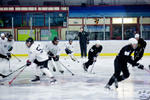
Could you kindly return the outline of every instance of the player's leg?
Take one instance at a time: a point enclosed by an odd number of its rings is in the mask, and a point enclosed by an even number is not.
[[[115,85],[117,88],[117,83],[116,82],[119,76],[120,76],[121,70],[121,66],[118,61],[118,59],[115,59],[114,64],[114,73],[112,77],[111,77],[109,81],[105,87],[110,89],[110,87],[115,81],[116,84]]]
[[[43,61],[41,66],[40,64],[40,68],[43,74],[44,73],[45,73],[47,77],[51,78],[50,79],[50,83],[55,82],[56,82],[56,80],[53,75],[48,68],[48,61],[44,61],[44,63]]]
[[[40,81],[40,67],[38,67],[39,63],[37,60],[34,60],[33,66],[34,66],[36,70],[35,73],[35,78],[30,81],[32,82],[36,82]]]
[[[121,70],[122,70],[123,75],[122,75],[117,78],[118,82],[122,81],[128,78],[130,75],[129,71],[127,66],[125,66],[127,65],[123,66]]]
[[[81,54],[81,58],[83,58],[83,54],[84,50],[83,52],[84,49],[82,44],[80,42],[80,46]]]
[[[57,57],[53,58],[54,61],[58,70],[59,70],[59,72],[63,74],[64,72],[62,68],[60,63],[59,62],[59,56],[55,56]]]
[[[85,63],[83,65],[84,70],[87,71],[90,65],[92,65],[94,61],[94,57],[93,56],[89,54],[88,61]]]
[[[52,60],[53,59],[49,60],[49,66],[52,67],[53,71],[56,72],[56,69]]]
[[[85,43],[84,46],[84,57],[87,57],[87,43]]]
[[[73,61],[77,61],[77,60],[72,53],[67,55],[69,55],[69,56]]]

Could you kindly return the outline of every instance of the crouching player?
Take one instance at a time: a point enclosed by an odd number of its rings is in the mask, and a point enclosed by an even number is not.
[[[138,63],[137,63],[133,60],[131,55],[137,47],[138,42],[135,38],[131,38],[130,40],[129,38],[129,44],[123,47],[120,51],[118,55],[119,56],[116,56],[114,63],[114,73],[105,87],[106,89],[110,89],[110,86],[114,83],[115,83],[115,87],[118,88],[118,82],[120,82],[128,78],[130,74],[127,66],[127,63],[130,63],[133,67],[136,66],[140,69],[144,69],[144,66]]]
[[[61,65],[59,61],[60,49],[58,46],[59,41],[60,40],[56,37],[55,36],[52,42],[53,43],[48,43],[46,46],[46,51],[49,56],[49,61],[50,59],[49,64],[53,67],[53,71],[56,72],[56,69],[57,68],[62,75],[64,72],[64,70],[63,70]],[[53,60],[55,62],[56,66],[56,68],[55,67],[53,63]]]
[[[37,69],[40,69],[41,72],[46,74],[46,77],[47,75],[50,79],[50,83],[55,83],[56,81],[56,80],[53,75],[48,69],[48,56],[46,52],[44,51],[43,46],[39,43],[34,43],[33,37],[32,39],[31,37],[26,40],[26,45],[29,49],[29,58],[26,63],[27,66],[30,66],[32,62],[36,64],[37,65]],[[39,73],[36,73],[36,75],[35,79],[34,79],[30,81],[34,82],[40,81],[40,78]]]
[[[93,64],[95,62],[96,62],[97,57],[102,50],[102,45],[100,45],[100,41],[98,40],[97,39],[95,46],[94,44],[90,50],[89,49],[88,56],[88,61],[85,63],[83,63],[83,67],[84,71],[88,71],[89,66]]]
[[[73,39],[72,41],[70,38],[69,43],[66,44],[66,46],[65,51],[68,56],[69,54],[69,56],[73,61],[77,61],[78,63],[80,62],[76,59],[78,58],[75,58],[74,54],[73,56],[73,50],[74,48],[72,44],[73,43]]]

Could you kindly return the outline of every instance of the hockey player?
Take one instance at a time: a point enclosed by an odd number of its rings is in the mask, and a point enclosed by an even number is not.
[[[73,43],[73,39],[72,41],[70,38],[69,43],[66,44],[66,46],[65,50],[66,54],[70,56],[70,57],[73,61],[77,61],[77,60],[73,54],[73,48],[74,50],[72,43]],[[78,62],[79,62],[79,61],[78,60]]]
[[[93,64],[95,62],[96,62],[97,57],[102,50],[103,46],[102,48],[102,45],[100,45],[100,41],[98,40],[97,40],[95,45],[92,46],[88,53],[88,61],[85,63],[83,63],[83,67],[84,71],[88,71],[89,66]]]
[[[134,60],[133,61],[131,55],[133,52],[137,47],[137,43],[138,43],[136,39],[135,38],[131,38],[130,40],[129,38],[129,44],[123,47],[120,51],[118,55],[119,56],[116,56],[114,63],[114,70],[115,68],[113,76],[111,77],[108,83],[105,87],[105,88],[110,89],[110,87],[115,81],[115,87],[118,88],[118,82],[122,81],[128,78],[130,74],[129,73],[128,66],[127,68],[127,63],[129,63],[133,66],[137,66],[138,68],[143,70],[144,68],[144,66],[138,63],[135,63]],[[122,71],[122,76],[121,74]]]
[[[134,61],[137,62],[143,57],[144,51],[147,44],[145,40],[144,42],[144,39],[140,38],[139,34],[135,34],[135,38],[138,42],[138,46],[137,47],[135,50],[134,55]]]
[[[0,43],[0,58],[2,58],[8,60],[11,58],[10,51],[12,50],[13,40],[12,42],[13,37],[11,34],[8,39],[6,38],[4,33],[1,34]]]
[[[56,82],[56,80],[53,75],[48,69],[48,56],[46,52],[44,50],[42,44],[38,43],[34,43],[33,37],[32,39],[31,37],[26,40],[26,45],[29,49],[29,58],[26,63],[27,66],[29,66],[33,63],[32,62],[37,65],[37,72],[39,68],[41,72],[46,74],[46,77],[47,75],[50,79],[50,83],[52,83]],[[40,81],[40,77],[38,73],[36,73],[35,79],[31,80],[31,82],[35,82]]]
[[[58,46],[59,41],[60,40],[56,37],[55,36],[52,42],[53,43],[48,43],[46,46],[46,50],[49,56],[49,60],[51,61],[49,61],[51,66],[53,66],[53,70],[55,73],[56,69],[54,65],[53,62],[53,61],[54,61],[58,70],[59,70],[59,72],[63,74],[64,72],[62,69],[61,65],[59,61],[60,49]],[[52,58],[53,60],[52,62]]]

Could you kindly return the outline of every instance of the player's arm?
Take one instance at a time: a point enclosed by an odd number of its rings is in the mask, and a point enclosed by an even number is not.
[[[29,58],[26,63],[27,66],[30,66],[33,61],[35,60],[36,54],[35,55],[34,51],[29,51]]]

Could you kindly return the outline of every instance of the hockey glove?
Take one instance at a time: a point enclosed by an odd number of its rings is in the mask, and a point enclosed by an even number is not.
[[[11,54],[9,53],[7,53],[7,57],[10,58],[11,58]]]
[[[7,50],[9,51],[12,51],[13,47],[11,47]]]
[[[55,61],[59,61],[59,55],[57,55],[52,59]]]
[[[137,66],[138,68],[143,70],[144,68],[145,67],[141,64],[140,64]]]
[[[30,66],[31,64],[31,63],[28,59],[26,62],[26,66]]]
[[[50,50],[47,54],[51,57],[55,56],[54,55]]]

